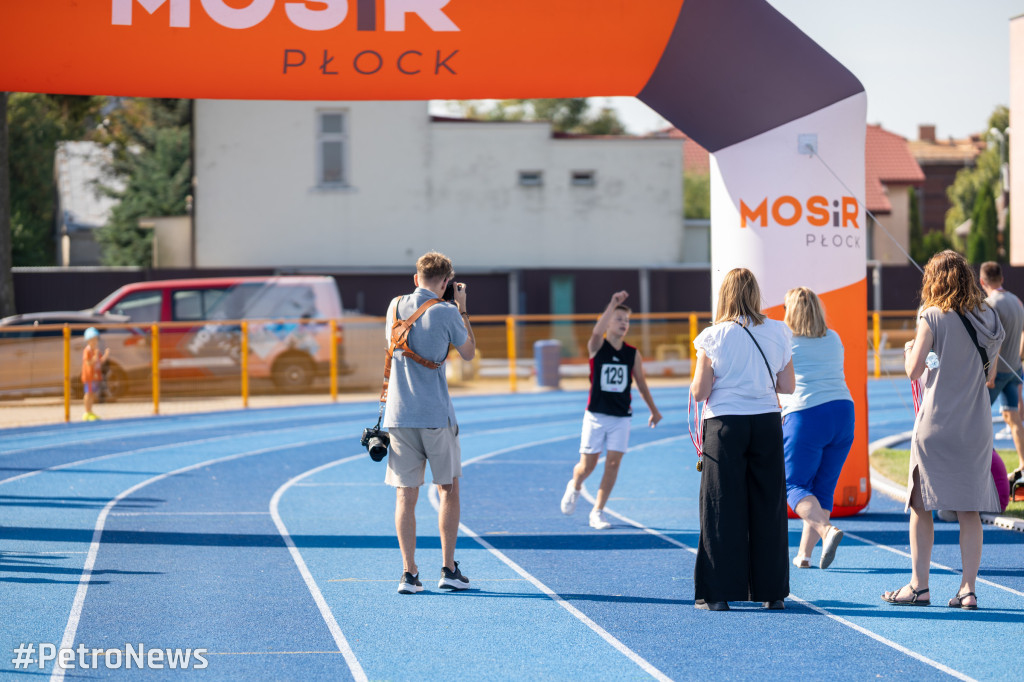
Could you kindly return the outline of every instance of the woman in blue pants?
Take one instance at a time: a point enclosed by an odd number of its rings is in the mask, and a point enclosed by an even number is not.
[[[785,322],[793,332],[792,353],[797,388],[792,394],[783,396],[783,434],[788,504],[804,522],[799,551],[792,563],[799,568],[810,568],[810,554],[820,537],[823,542],[819,567],[825,570],[832,562],[844,532],[830,523],[834,493],[840,473],[854,439],[854,404],[844,377],[844,349],[837,333],[827,328],[823,306],[817,295],[805,286],[789,290],[785,298]]]

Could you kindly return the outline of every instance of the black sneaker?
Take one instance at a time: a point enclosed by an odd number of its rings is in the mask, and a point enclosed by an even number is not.
[[[414,575],[408,572],[404,572],[401,579],[398,589],[398,593],[403,594],[412,594],[420,592],[423,590],[422,584],[418,577],[418,574]]]
[[[438,586],[441,589],[454,590],[464,590],[469,588],[469,579],[461,573],[458,562],[454,562],[455,566],[454,572],[446,567],[442,567],[442,574]]]

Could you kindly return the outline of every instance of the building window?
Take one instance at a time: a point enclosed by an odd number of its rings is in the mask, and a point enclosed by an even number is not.
[[[530,187],[543,186],[543,175],[542,171],[519,171],[519,185]]]
[[[571,172],[571,184],[574,186],[594,186],[596,183],[596,173],[592,170],[578,170]]]
[[[345,111],[334,110],[332,111],[319,111],[317,125],[317,181],[320,186],[336,187],[348,185],[347,155],[348,137],[347,115]]]

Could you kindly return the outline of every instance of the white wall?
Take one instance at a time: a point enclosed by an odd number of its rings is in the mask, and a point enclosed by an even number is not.
[[[425,250],[440,249],[464,267],[634,266],[678,263],[683,239],[681,141],[660,139],[553,139],[547,123],[430,122],[425,102],[252,102],[200,100],[196,104],[196,165],[198,181],[195,212],[198,266],[407,266]],[[316,187],[316,111],[321,108],[348,110],[350,138],[350,188],[327,190]],[[522,187],[518,183],[519,170],[543,170],[543,187]],[[572,170],[595,171],[595,187],[571,186]]]
[[[1010,219],[1011,223],[1010,254],[1011,265],[1024,265],[1024,14],[1011,20],[1010,25],[1010,127],[1009,139],[1010,159]]]

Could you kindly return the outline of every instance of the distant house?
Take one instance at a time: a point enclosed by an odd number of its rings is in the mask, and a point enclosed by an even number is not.
[[[681,140],[683,145],[683,172],[685,177],[708,177],[710,173],[710,157],[708,151],[681,131],[673,127],[653,133],[651,137]],[[688,264],[710,264],[710,221],[705,218],[688,218],[684,218],[684,261]]]
[[[946,191],[952,185],[959,169],[974,167],[978,155],[985,149],[985,143],[981,135],[975,135],[968,138],[941,140],[937,138],[935,125],[919,125],[918,139],[907,143],[911,153],[923,172],[925,179],[919,198],[922,221],[922,234],[945,231],[945,216],[951,206]]]
[[[95,230],[105,226],[109,220],[111,210],[119,201],[104,194],[100,188],[101,184],[118,189],[123,185],[107,173],[106,169],[111,159],[109,150],[97,143],[85,141],[66,141],[58,143],[54,168],[57,197],[57,206],[55,211],[58,265],[65,266],[87,266],[100,264],[100,249],[95,239]]]
[[[197,267],[313,266],[340,269],[407,268],[429,248],[444,251],[462,268],[630,268],[679,264],[682,258],[682,167],[679,141],[625,136],[596,137],[553,134],[549,122],[487,122],[429,116],[427,102],[290,102],[197,100],[195,107],[195,165],[197,180],[194,227]]]

